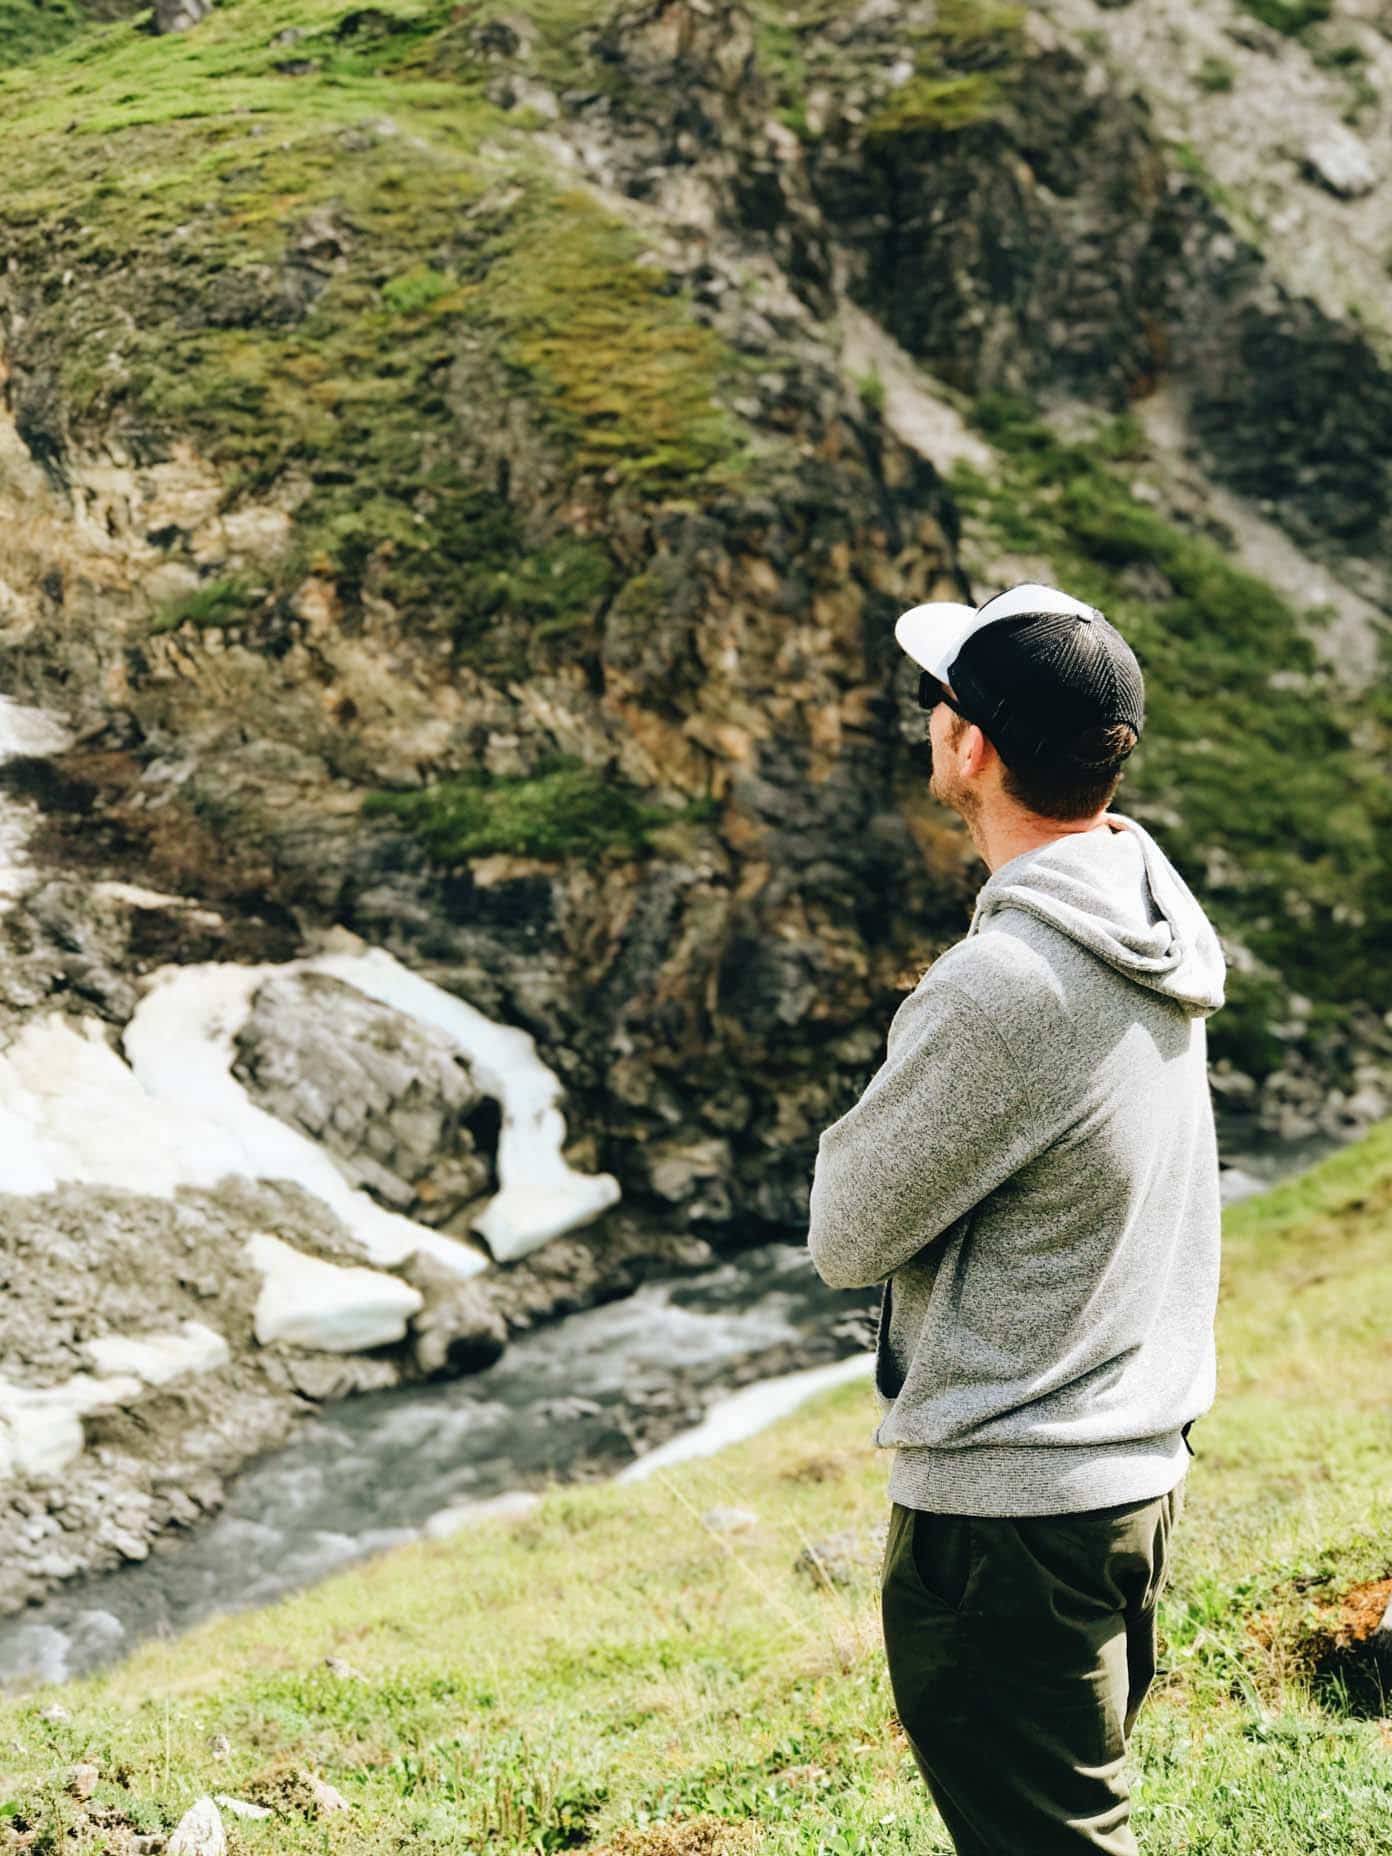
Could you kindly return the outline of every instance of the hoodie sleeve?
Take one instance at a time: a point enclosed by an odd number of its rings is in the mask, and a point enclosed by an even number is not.
[[[830,1288],[858,1288],[880,1282],[952,1227],[962,1216],[1047,1147],[1058,1130],[1048,1122],[1039,1084],[980,1007],[956,987],[929,979],[904,1001],[891,1024],[885,1060],[856,1105],[821,1135],[811,1192],[809,1246],[815,1268]]]

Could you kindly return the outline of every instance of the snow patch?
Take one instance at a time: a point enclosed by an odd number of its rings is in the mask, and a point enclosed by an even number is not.
[[[138,1399],[143,1389],[138,1379],[125,1377],[95,1379],[82,1373],[52,1387],[30,1388],[0,1380],[0,1482],[12,1476],[42,1481],[55,1479],[85,1447],[81,1418],[88,1412],[115,1408]]]
[[[808,1398],[825,1389],[872,1375],[874,1356],[866,1352],[827,1366],[805,1369],[753,1384],[714,1405],[702,1423],[635,1460],[616,1476],[619,1483],[635,1482],[683,1460],[709,1455],[744,1440],[796,1409]]]
[[[124,1047],[136,1080],[147,1096],[178,1117],[196,1116],[216,1153],[214,1180],[232,1172],[256,1178],[292,1180],[323,1201],[341,1218],[373,1264],[398,1265],[416,1252],[426,1252],[462,1278],[487,1267],[480,1252],[379,1206],[365,1193],[350,1186],[318,1143],[255,1105],[232,1073],[235,1035],[248,1014],[254,992],[268,977],[296,970],[301,963],[244,967],[214,963],[161,970],[125,1030]],[[193,1159],[199,1150],[183,1138],[171,1158],[174,1164],[197,1167],[201,1178],[188,1183],[207,1183],[208,1166]]]
[[[148,1386],[161,1386],[183,1376],[217,1370],[230,1362],[230,1351],[224,1337],[200,1322],[188,1320],[175,1333],[134,1336],[111,1335],[87,1341],[82,1351],[99,1373],[131,1375]]]
[[[257,1342],[265,1347],[279,1341],[320,1351],[351,1353],[403,1340],[410,1317],[424,1305],[421,1293],[396,1277],[361,1267],[337,1265],[306,1255],[271,1235],[253,1236],[246,1245],[248,1257],[264,1278],[253,1318]]]

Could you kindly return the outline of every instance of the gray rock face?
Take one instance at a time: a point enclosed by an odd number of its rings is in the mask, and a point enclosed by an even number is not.
[[[206,1347],[193,1363],[207,1366],[167,1378],[126,1376],[122,1399],[81,1413],[81,1448],[52,1473],[0,1481],[0,1614],[17,1609],[57,1580],[145,1557],[158,1534],[190,1526],[219,1509],[226,1477],[249,1458],[284,1441],[309,1392],[296,1381],[322,1357],[292,1348],[264,1351],[256,1345],[252,1327],[261,1276],[244,1253],[249,1231],[274,1229],[303,1253],[350,1265],[362,1260],[332,1216],[299,1189],[229,1181],[214,1191],[184,1191],[172,1200],[76,1185],[33,1196],[0,1195],[0,1356],[8,1383],[35,1392],[76,1381],[118,1341],[129,1355],[132,1336],[214,1334],[226,1341],[226,1359]],[[331,1359],[333,1395],[400,1382],[402,1366],[381,1358]]]
[[[492,1159],[477,1150],[468,1122],[486,1103],[449,1040],[328,976],[311,973],[270,979],[259,991],[239,1039],[234,1072],[258,1104],[323,1144],[351,1184],[367,1191],[385,1207],[432,1226],[442,1226],[496,1189]]]

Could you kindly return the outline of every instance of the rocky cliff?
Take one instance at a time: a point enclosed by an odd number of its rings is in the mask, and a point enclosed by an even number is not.
[[[25,851],[1,927],[0,1010],[13,1049],[39,1024],[75,1026],[116,1064],[153,978],[172,966],[256,965],[267,980],[234,1054],[238,1082],[388,1212],[467,1244],[497,1177],[498,1110],[452,1054],[297,966],[347,932],[534,1042],[564,1089],[566,1165],[623,1192],[608,1216],[461,1283],[416,1285],[396,1342],[365,1355],[253,1343],[258,1278],[237,1247],[267,1231],[328,1263],[362,1257],[351,1229],[300,1187],[171,1178],[166,1197],[59,1174],[5,1212],[9,1272],[56,1285],[11,1332],[2,1371],[29,1392],[91,1370],[93,1340],[217,1315],[235,1364],[165,1383],[177,1419],[134,1423],[120,1397],[88,1405],[71,1527],[49,1485],[13,1481],[14,1595],[181,1520],[166,1438],[195,1435],[203,1491],[309,1398],[491,1357],[510,1325],[611,1289],[649,1264],[800,1227],[817,1133],[864,1085],[898,995],[960,931],[982,871],[958,825],[926,799],[926,745],[891,622],[905,604],[1042,576],[1094,597],[1133,639],[1148,674],[1152,722],[1117,802],[1155,830],[1224,930],[1233,1002],[1212,1024],[1215,1088],[1266,1129],[1348,1131],[1384,1112],[1392,1073],[1389,739],[1386,211],[1373,184],[1387,159],[1392,48],[1380,7],[925,4],[582,0],[347,8],[328,0],[231,0],[185,33],[151,35],[142,16],[15,34],[1,82],[8,189],[0,210],[0,629],[5,694],[62,719],[64,745],[13,753],[0,775]],[[146,1272],[118,1307],[82,1270],[86,1197]],[[203,1433],[188,1412],[222,1371],[243,1387]],[[114,1488],[136,1491],[115,1534],[90,1520]]]

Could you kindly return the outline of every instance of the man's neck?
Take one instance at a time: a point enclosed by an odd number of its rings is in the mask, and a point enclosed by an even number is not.
[[[1080,821],[1061,821],[1044,819],[1014,809],[1002,814],[983,813],[968,822],[969,831],[979,854],[992,873],[1018,856],[1059,839],[1101,829],[1111,829],[1106,811]]]

